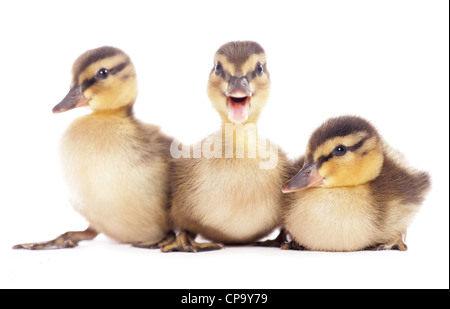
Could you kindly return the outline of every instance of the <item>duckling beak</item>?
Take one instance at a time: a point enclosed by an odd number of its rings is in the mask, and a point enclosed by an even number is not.
[[[251,92],[249,88],[249,83],[246,77],[238,77],[232,76],[229,82],[228,88],[226,92],[226,96],[231,96],[235,92],[241,92],[246,96],[251,96]]]
[[[238,78],[233,76],[230,81],[228,88],[225,94],[227,97],[228,119],[234,123],[241,123],[245,122],[248,118],[248,114],[250,106],[250,100],[252,93],[249,88],[249,84],[246,77],[240,77]]]
[[[84,96],[80,85],[72,88],[70,90],[63,100],[52,109],[53,114],[54,113],[58,113],[66,111],[77,107],[86,106],[88,105],[89,99],[88,99]]]
[[[315,187],[321,187],[324,183],[324,178],[318,173],[317,164],[313,163],[315,164],[310,164],[306,165],[292,178],[287,182],[286,182],[282,188],[282,193],[287,193],[297,191],[304,188]]]

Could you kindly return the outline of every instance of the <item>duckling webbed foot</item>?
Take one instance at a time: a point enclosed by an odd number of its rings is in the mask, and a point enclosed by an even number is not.
[[[385,244],[381,244],[374,246],[366,248],[365,250],[374,251],[388,250],[392,250],[407,251],[408,247],[407,246],[403,241],[401,238],[390,243]]]
[[[137,242],[132,244],[133,247],[142,248],[152,249],[156,249],[161,248],[168,245],[172,243],[176,240],[175,233],[171,231],[161,240],[157,242],[152,241],[152,242],[147,241]]]
[[[48,241],[44,242],[31,243],[19,244],[14,246],[13,249],[25,249],[34,250],[53,249],[72,248],[78,246],[78,243],[83,240],[90,240],[95,238],[99,233],[90,227],[89,227],[84,231],[70,231],[63,234],[53,240]]]
[[[293,240],[289,242],[285,242],[282,246],[281,244],[281,249],[284,250],[298,250],[303,251],[308,250],[307,248],[297,243],[297,242]]]
[[[365,250],[375,251],[388,250],[393,250],[406,251],[408,248],[406,244],[404,242],[405,235],[402,233],[395,239],[385,244],[380,244],[370,247],[366,248]]]
[[[195,242],[195,235],[187,231],[182,231],[172,242],[160,248],[162,252],[201,252],[206,251],[219,250],[224,248],[224,244],[208,243],[199,243]]]
[[[254,246],[265,247],[275,247],[280,248],[285,244],[287,243],[287,233],[285,229],[281,229],[279,234],[275,239],[258,242],[255,243]]]

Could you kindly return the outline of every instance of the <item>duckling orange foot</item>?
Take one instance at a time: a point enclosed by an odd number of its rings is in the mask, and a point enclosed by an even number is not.
[[[225,248],[222,244],[210,243],[199,243],[195,242],[195,235],[192,234],[186,231],[182,231],[171,243],[164,246],[161,249],[162,252],[198,252],[218,250]]]
[[[84,231],[73,231],[67,232],[63,234],[56,238],[56,239],[44,242],[31,243],[19,244],[14,246],[13,249],[27,249],[32,250],[55,249],[72,248],[77,246],[79,241],[86,240],[90,240],[94,238],[99,234],[90,227]]]
[[[279,234],[275,239],[258,242],[255,243],[254,246],[265,247],[273,247],[280,248],[285,244],[287,243],[287,234],[285,230],[283,229],[281,229]]]
[[[151,241],[153,242],[146,241],[133,243],[132,246],[134,247],[141,248],[154,249],[161,248],[170,244],[174,242],[176,238],[174,232],[169,232],[163,239],[157,242]]]

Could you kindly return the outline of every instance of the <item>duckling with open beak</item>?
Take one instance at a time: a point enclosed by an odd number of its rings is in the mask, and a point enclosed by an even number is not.
[[[251,153],[250,149],[261,149],[257,146],[268,142],[257,135],[257,120],[268,98],[270,87],[269,73],[267,69],[265,52],[258,43],[249,41],[228,42],[219,48],[214,57],[214,65],[210,73],[207,91],[214,108],[218,111],[222,121],[222,130],[211,136],[219,137],[220,145],[214,144],[219,150],[219,156],[207,156],[203,155],[199,158],[182,158],[174,160],[171,175],[172,198],[170,216],[175,226],[181,231],[174,243],[161,247],[164,252],[174,251],[195,252],[222,249],[226,243],[230,245],[249,244],[268,234],[280,224],[282,194],[279,189],[284,182],[288,180],[288,162],[284,153],[276,147],[271,148],[269,152],[271,158],[276,158],[276,162],[269,168],[262,168],[262,164],[268,160],[259,153]],[[212,243],[197,243],[195,238],[199,234]],[[227,133],[230,128],[235,131]]]

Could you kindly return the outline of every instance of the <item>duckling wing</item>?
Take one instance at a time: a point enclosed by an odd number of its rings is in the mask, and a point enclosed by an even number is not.
[[[431,186],[430,175],[426,172],[418,171],[411,168],[406,168],[406,166],[401,166],[393,159],[389,157],[386,157],[380,174],[375,180],[370,183],[370,187],[376,198],[381,204],[385,204],[394,201],[404,204],[409,204],[418,205],[422,203],[427,193]]]

